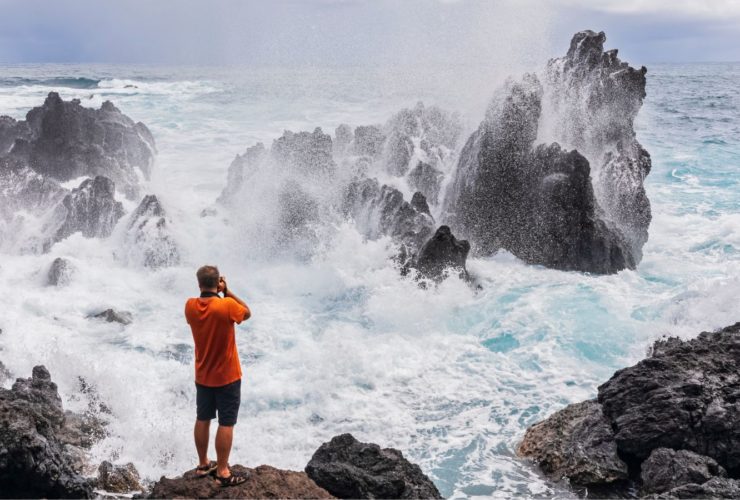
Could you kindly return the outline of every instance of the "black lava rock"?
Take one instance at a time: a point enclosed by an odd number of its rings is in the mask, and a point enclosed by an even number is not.
[[[378,498],[442,498],[435,485],[421,470],[418,466],[405,459],[400,451],[390,448],[381,449],[378,445],[358,442],[351,434],[344,434],[335,437],[329,442],[322,445],[313,455],[305,470],[308,475],[318,485],[336,497],[361,499]]]

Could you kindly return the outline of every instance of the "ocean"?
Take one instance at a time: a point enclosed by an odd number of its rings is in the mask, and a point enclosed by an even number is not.
[[[201,218],[223,189],[230,160],[258,141],[268,146],[286,129],[333,132],[336,126],[384,123],[396,111],[420,101],[460,113],[467,137],[481,121],[488,101],[506,73],[492,79],[471,68],[176,68],[87,65],[25,65],[0,67],[0,113],[20,119],[52,90],[96,108],[109,99],[128,116],[149,126],[159,150],[152,177],[143,190],[161,198],[183,257],[181,265],[156,271],[129,265],[117,258],[123,241],[118,231],[104,241],[73,235],[42,255],[0,254],[0,283],[5,297],[0,322],[0,358],[16,377],[28,377],[34,364],[47,365],[68,409],[81,410],[100,400],[109,408],[107,437],[92,449],[95,460],[132,461],[148,480],[194,467],[196,458],[191,434],[195,411],[192,338],[182,313],[185,299],[196,294],[195,269],[205,263],[217,264],[233,289],[250,304],[254,318],[238,327],[238,343],[245,376],[232,462],[302,470],[315,448],[335,435],[349,431],[359,439],[397,448],[430,475],[444,496],[567,496],[514,454],[526,427],[568,404],[591,398],[614,371],[642,359],[655,339],[668,335],[688,337],[737,322],[740,286],[740,64],[649,64],[647,96],[636,125],[638,139],[652,155],[653,167],[645,185],[654,215],[639,268],[601,277],[526,265],[505,251],[487,259],[469,258],[468,268],[482,286],[478,290],[453,277],[434,289],[420,289],[414,281],[401,278],[389,259],[395,252],[389,240],[365,241],[350,223],[338,221],[310,259],[268,255],[257,231],[247,231],[261,200],[244,200],[231,212]],[[78,271],[69,287],[45,287],[46,269],[60,255],[72,261]],[[132,312],[135,320],[129,327],[88,320],[87,315],[111,307]],[[128,212],[137,204],[121,198]],[[81,393],[81,379],[94,390]]]

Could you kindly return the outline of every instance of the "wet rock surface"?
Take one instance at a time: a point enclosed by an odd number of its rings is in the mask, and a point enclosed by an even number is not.
[[[663,493],[679,487],[691,484],[701,485],[714,477],[727,477],[726,471],[714,459],[686,450],[676,450],[665,448],[659,448],[652,451],[650,455],[641,465],[642,491],[647,494],[656,493]]]
[[[294,499],[333,498],[328,492],[318,486],[303,472],[281,470],[265,465],[259,466],[253,469],[234,464],[231,468],[233,474],[249,476],[248,480],[241,485],[230,487],[221,487],[214,479],[197,477],[194,471],[189,471],[179,478],[170,479],[163,477],[155,483],[146,498],[289,498]]]
[[[114,227],[124,212],[122,203],[115,200],[115,185],[109,178],[97,175],[94,179],[88,179],[83,182],[62,200],[61,211],[64,220],[54,236],[55,241],[60,241],[74,233],[79,232],[86,238],[109,237]]]
[[[175,265],[180,262],[180,251],[169,229],[170,223],[163,207],[155,195],[146,195],[129,218],[127,226],[127,238],[130,259],[147,267],[155,269]]]
[[[444,278],[448,270],[456,271],[463,277],[467,277],[466,260],[471,246],[466,240],[457,240],[448,226],[439,226],[435,233],[421,248],[413,264],[421,275],[438,281]]]
[[[647,238],[650,208],[641,183],[649,168],[644,166],[650,155],[639,152],[639,175],[629,170],[637,160],[631,157],[609,164],[616,174],[603,177],[596,190],[592,183],[594,163],[600,168],[607,153],[615,156],[619,143],[624,151],[635,142],[632,122],[644,98],[644,70],[634,70],[603,52],[603,34],[576,33],[567,57],[550,63],[550,73],[544,84],[533,74],[526,74],[521,81],[509,81],[495,96],[480,127],[468,140],[461,152],[458,167],[447,194],[444,221],[471,241],[476,254],[489,255],[500,249],[506,249],[526,262],[558,269],[583,271],[604,274],[635,267],[641,258],[641,248]],[[590,124],[586,116],[581,117],[585,127],[604,140],[590,142],[588,148],[574,140],[575,135],[554,135],[561,143],[572,149],[565,149],[557,142],[536,146],[543,108],[567,122],[583,106],[590,107],[586,114],[603,113],[606,125]],[[588,93],[606,81],[613,94],[623,96],[607,105],[598,104],[598,96]],[[606,202],[602,192],[618,198],[623,206],[633,202],[640,206],[631,215]],[[638,81],[620,79],[622,73],[639,75]],[[553,76],[556,68],[567,68],[567,72]],[[583,89],[581,93],[568,93],[572,88]],[[579,50],[587,45],[591,50]]]
[[[571,405],[529,428],[519,449],[521,455],[534,459],[546,474],[554,480],[567,478],[572,484],[595,488],[613,485],[612,494],[625,494],[624,488],[610,478],[627,479],[630,484],[641,486],[646,494],[658,494],[662,497],[727,497],[737,492],[737,479],[740,472],[740,417],[737,396],[740,392],[740,322],[721,330],[701,333],[691,341],[671,338],[656,341],[650,356],[631,367],[617,371],[609,381],[598,388],[598,399]],[[611,467],[603,465],[602,457],[611,457],[608,464],[623,462],[629,475],[604,475]]]
[[[57,257],[52,262],[47,273],[47,285],[59,287],[68,285],[70,282],[74,273],[74,267],[68,259]]]
[[[114,322],[119,323],[123,325],[127,325],[131,324],[133,320],[133,314],[127,311],[118,311],[110,308],[101,312],[94,314],[89,315],[88,318],[93,318],[103,320],[107,322]]]
[[[17,379],[10,390],[0,388],[0,490],[5,497],[91,498],[93,494],[90,485],[75,469],[72,458],[65,449],[65,444],[60,438],[66,419],[56,385],[51,380],[49,372],[42,366],[36,366],[30,379]]]
[[[600,405],[594,400],[570,405],[547,419],[529,428],[517,451],[520,455],[533,460],[545,474],[556,481],[566,478],[576,485],[607,485],[629,479],[627,465],[620,459],[610,423],[603,415]]]
[[[343,434],[322,445],[314,454],[305,469],[308,476],[320,486],[338,498],[442,498],[434,483],[425,475],[418,466],[405,459],[400,451],[390,448],[381,449],[378,445],[358,442],[351,434]]]
[[[132,463],[128,463],[124,465],[115,465],[107,461],[103,461],[98,468],[97,484],[97,488],[113,493],[126,493],[144,490],[139,480],[141,480],[138,472]]]

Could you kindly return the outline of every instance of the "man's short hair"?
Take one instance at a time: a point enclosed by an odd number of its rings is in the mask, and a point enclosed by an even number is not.
[[[212,289],[217,288],[219,283],[220,273],[216,266],[209,265],[205,265],[198,269],[196,274],[198,281],[198,283],[201,288]]]

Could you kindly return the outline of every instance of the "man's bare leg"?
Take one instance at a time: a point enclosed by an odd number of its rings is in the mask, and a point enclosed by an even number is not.
[[[225,426],[219,425],[216,435],[215,441],[215,445],[217,457],[217,475],[221,477],[228,477],[231,475],[228,463],[230,452],[232,447],[233,435],[233,426]]]
[[[194,438],[199,460],[199,466],[206,466],[209,462],[207,452],[208,452],[210,420],[196,420],[194,428]]]

